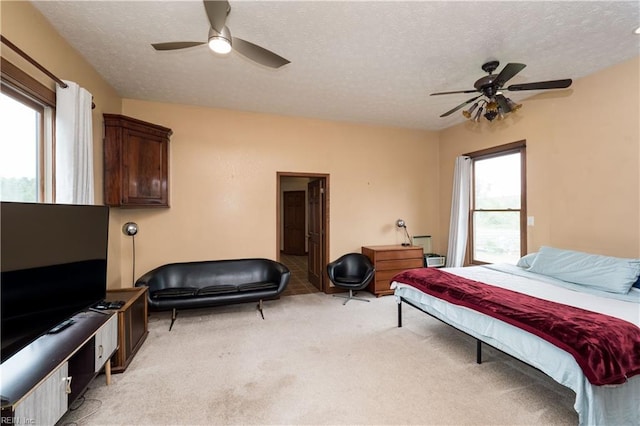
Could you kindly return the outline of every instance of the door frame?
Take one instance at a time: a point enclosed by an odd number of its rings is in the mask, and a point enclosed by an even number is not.
[[[330,208],[330,175],[325,173],[286,172],[276,171],[276,252],[277,260],[280,261],[281,257],[281,240],[282,222],[281,217],[282,211],[281,188],[281,179],[284,177],[292,177],[316,179],[323,179],[325,184],[325,193],[323,209],[323,222],[324,236],[321,243],[322,262],[325,266],[328,263],[330,242],[329,214]],[[323,268],[323,272],[321,275],[321,288],[324,293],[332,293],[333,288],[328,283],[328,277],[326,273],[326,268]]]

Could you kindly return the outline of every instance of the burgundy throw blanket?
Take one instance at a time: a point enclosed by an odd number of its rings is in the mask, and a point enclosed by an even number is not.
[[[420,268],[405,271],[395,276],[392,281],[408,284],[428,294],[454,304],[463,306],[493,317],[531,333],[544,339],[574,356],[590,383],[594,385],[611,385],[625,383],[627,378],[640,374],[640,328],[629,322],[602,314],[534,297],[513,291],[489,285],[454,275],[436,268]]]

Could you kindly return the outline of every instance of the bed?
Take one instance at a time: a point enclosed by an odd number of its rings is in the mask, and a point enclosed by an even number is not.
[[[575,408],[581,425],[640,425],[640,287],[640,260],[610,258],[543,247],[540,252],[521,260],[520,266],[504,264],[442,269],[424,268],[404,271],[393,278],[391,285],[398,303],[398,326],[402,326],[402,304],[408,304],[478,339],[477,356],[480,363],[482,341],[540,370],[557,382],[576,392]],[[550,314],[530,315],[536,309],[547,309],[546,305],[568,319],[567,325],[544,320]],[[520,313],[508,312],[506,316],[491,304],[492,297],[500,301],[508,300],[506,311],[513,311],[517,301],[517,308],[529,313],[526,321],[519,321]],[[549,323],[549,336],[536,328],[543,322]],[[594,344],[597,336],[605,349]],[[481,301],[477,307],[473,303],[474,297]]]

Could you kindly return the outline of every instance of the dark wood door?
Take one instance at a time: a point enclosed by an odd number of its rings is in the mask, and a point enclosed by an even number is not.
[[[308,234],[308,281],[320,290],[323,290],[322,282],[324,261],[323,256],[323,245],[324,231],[323,227],[324,179],[318,179],[308,183],[308,225],[309,229]]]
[[[283,195],[283,253],[293,255],[306,255],[306,250],[305,246],[306,232],[305,226],[306,212],[305,191],[286,191]]]

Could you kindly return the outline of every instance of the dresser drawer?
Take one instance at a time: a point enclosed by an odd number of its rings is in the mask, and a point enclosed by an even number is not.
[[[396,275],[408,269],[414,269],[412,268],[422,267],[420,266],[414,266],[412,267],[405,268],[399,269],[395,269],[391,270],[381,271],[380,272],[376,271],[375,276],[375,280],[377,281],[381,281],[385,280],[390,282],[391,279]]]
[[[418,259],[400,259],[396,260],[376,261],[375,264],[376,271],[395,270],[400,269],[400,270],[419,267],[423,266],[423,262],[422,257]]]
[[[422,259],[423,255],[423,249],[418,247],[419,248],[409,248],[394,250],[390,250],[376,251],[375,254],[376,261],[397,260],[402,260],[410,258]]]

